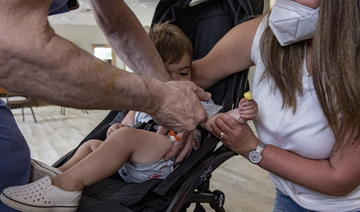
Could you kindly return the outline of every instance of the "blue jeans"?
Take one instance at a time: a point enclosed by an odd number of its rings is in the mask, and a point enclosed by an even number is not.
[[[273,211],[274,212],[314,212],[316,211],[309,210],[304,208],[299,205],[288,196],[284,194],[280,191],[276,189],[276,194],[275,205]],[[359,212],[360,212],[360,211],[356,211]],[[355,210],[354,212],[356,212]]]
[[[25,184],[29,182],[31,165],[30,160],[30,151],[26,142],[17,125],[11,112],[2,100],[0,100],[0,192],[5,188],[12,186],[21,185]],[[14,212],[17,211],[6,206],[0,201],[0,212]]]
[[[276,196],[275,203],[274,207],[273,212],[315,212],[310,210],[304,208],[299,205],[288,196],[284,194],[280,191],[277,188],[276,190]]]
[[[67,5],[67,4],[69,0],[52,0],[52,4],[50,6],[49,13],[47,14],[52,15],[63,13],[65,13],[69,11],[69,9]]]

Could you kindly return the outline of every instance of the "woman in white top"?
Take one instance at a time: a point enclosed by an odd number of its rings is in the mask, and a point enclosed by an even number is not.
[[[240,124],[230,116],[224,115],[218,117],[212,127],[213,133],[219,136],[225,145],[271,173],[277,192],[274,211],[331,211],[335,212],[360,211],[360,55],[360,0],[277,0],[271,13],[237,26],[228,33],[213,49],[207,56],[193,64],[194,71],[193,80],[205,89],[229,75],[256,64],[253,86],[253,94],[259,108],[258,116],[254,121],[258,134],[257,138],[246,124]]]

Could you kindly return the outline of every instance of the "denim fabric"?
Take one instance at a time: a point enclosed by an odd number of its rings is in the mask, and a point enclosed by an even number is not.
[[[314,212],[316,211],[309,210],[304,208],[299,205],[288,196],[282,193],[281,191],[277,190],[275,191],[277,192],[276,194],[275,205],[273,211],[274,212]],[[360,212],[360,211],[353,211],[356,212]]]
[[[299,205],[288,196],[282,193],[281,191],[277,190],[276,189],[276,194],[275,205],[273,211],[274,212],[314,212],[310,210],[304,208]]]
[[[5,188],[10,186],[21,185],[25,184],[29,182],[31,166],[30,159],[30,151],[26,142],[16,123],[12,114],[4,102],[0,99],[0,192]],[[0,212],[14,212],[17,210],[11,209],[6,206],[0,201]]]
[[[49,9],[49,15],[53,15],[67,12],[69,11],[69,9],[67,5],[68,0],[52,0],[52,3]]]

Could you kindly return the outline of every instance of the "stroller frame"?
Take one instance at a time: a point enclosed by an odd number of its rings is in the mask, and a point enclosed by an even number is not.
[[[164,180],[149,180],[153,182],[154,186],[150,192],[160,197],[164,197],[173,196],[172,200],[168,203],[167,212],[185,211],[192,203],[196,203],[195,211],[206,211],[199,203],[208,203],[215,211],[220,212],[225,211],[224,207],[225,199],[225,195],[221,190],[210,191],[210,185],[211,175],[213,171],[225,161],[237,154],[222,145],[218,147],[219,140],[210,133],[205,131],[202,129],[203,134],[205,132],[205,136],[199,149],[191,154],[189,158],[183,162]],[[105,119],[81,142],[79,146],[90,139],[104,139],[106,131],[115,115],[118,111],[111,111]],[[240,85],[237,89],[233,86],[230,86],[236,90],[231,91],[237,96],[239,100],[247,88],[247,73],[246,71],[238,73],[230,77],[234,84],[236,82]],[[65,163],[75,153],[76,149],[74,149],[56,162],[53,166],[58,167]],[[151,126],[142,125],[140,128],[146,127],[151,129]],[[237,107],[236,103],[233,107]],[[178,182],[184,182],[180,184],[180,186]],[[137,208],[135,211],[139,211]]]
[[[225,194],[219,190],[210,191],[210,186],[211,176],[212,172],[224,162],[236,154],[222,145],[218,147],[219,140],[209,133],[202,130],[203,137],[201,147],[192,153],[188,159],[184,161],[164,180],[154,179],[138,184],[127,184],[120,180],[111,177],[97,183],[84,190],[84,195],[80,204],[79,211],[93,212],[104,211],[108,212],[117,211],[152,211],[183,212],[193,203],[197,204],[194,211],[201,212],[205,210],[200,203],[209,203],[214,210],[220,212],[224,211]],[[243,71],[232,75],[223,80],[208,91],[217,93],[220,89],[224,94],[219,97],[223,106],[223,112],[237,107],[239,101],[242,97],[244,92],[248,90],[247,75],[248,71]],[[234,22],[230,25],[235,25],[254,17],[262,12],[263,4],[263,0],[210,0],[209,5],[216,1],[226,1],[231,9],[234,17]],[[111,111],[99,125],[87,136],[83,140],[78,147],[60,158],[53,166],[58,167],[65,163],[75,152],[77,148],[88,140],[93,139],[105,139],[107,130],[115,116],[120,111]],[[190,0],[161,0],[157,8],[160,14],[155,13],[153,23],[159,22],[163,22],[173,18],[161,14],[163,13],[172,14],[181,7],[185,7],[189,4]],[[193,58],[200,58],[207,52],[209,47],[206,47],[200,52]],[[121,193],[126,191],[137,194],[133,196]],[[175,10],[171,10],[172,5],[176,5]],[[150,128],[146,125],[139,128]],[[115,193],[118,188],[122,192]],[[142,191],[137,192],[138,188]]]

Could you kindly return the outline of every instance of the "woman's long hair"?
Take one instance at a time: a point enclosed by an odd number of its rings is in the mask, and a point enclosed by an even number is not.
[[[321,0],[320,13],[317,29],[312,42],[313,61],[312,66],[313,70],[312,73],[316,92],[321,106],[330,126],[334,133],[337,141],[334,149],[350,144],[360,137],[360,0]],[[282,94],[284,107],[290,107],[296,112],[296,96],[303,94],[302,80],[303,64],[305,56],[306,41],[283,47],[279,43],[269,27],[268,26],[262,37],[262,56],[265,63],[266,70],[263,77],[270,77]]]

